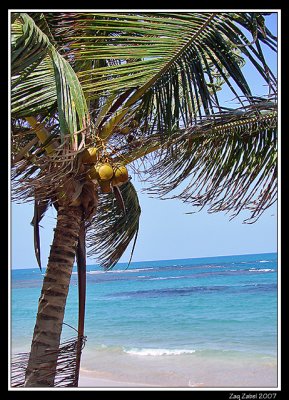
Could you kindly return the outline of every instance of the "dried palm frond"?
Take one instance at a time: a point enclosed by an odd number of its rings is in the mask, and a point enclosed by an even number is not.
[[[77,358],[77,354],[83,350],[87,338],[83,335],[82,337],[72,338],[65,341],[60,345],[58,351],[47,350],[46,354],[39,359],[39,365],[42,370],[45,366],[46,356],[48,360],[56,351],[58,355],[56,371],[53,387],[78,387],[78,371],[76,367]],[[11,387],[24,387],[26,370],[29,358],[29,352],[27,353],[18,353],[12,357],[11,368]],[[51,370],[47,368],[47,376],[51,375]]]
[[[49,201],[46,200],[41,202],[35,196],[34,207],[34,215],[31,224],[33,226],[34,234],[34,249],[37,262],[40,269],[41,270],[42,270],[41,263],[41,255],[40,251],[41,247],[40,245],[39,224],[40,222],[43,217],[49,206]]]
[[[68,144],[69,136],[67,136],[65,141],[55,149],[53,154],[48,155],[43,152],[39,155],[32,152],[30,156],[21,160],[13,165],[12,172],[12,199],[16,201],[34,201],[36,195],[38,201],[50,201],[55,202],[59,196],[57,192],[62,191],[63,196],[68,196],[72,200],[76,192],[80,192],[82,183],[82,175],[79,170],[80,167],[77,156],[80,152],[76,151],[71,151]]]
[[[113,268],[123,254],[130,242],[134,239],[134,242],[131,254],[132,255],[139,228],[139,220],[141,211],[136,191],[131,182],[128,182],[119,188],[122,196],[125,209],[125,214],[119,206],[119,204],[113,193],[109,194],[103,194],[99,196],[98,210],[87,229],[87,246],[88,250],[87,254],[92,257],[96,257],[101,266],[107,269]]]

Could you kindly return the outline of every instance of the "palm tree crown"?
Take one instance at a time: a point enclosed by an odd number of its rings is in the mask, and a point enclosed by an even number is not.
[[[263,52],[264,44],[276,52],[276,38],[267,30],[261,13],[234,13],[230,12],[196,13],[155,12],[151,13],[66,13],[12,13],[11,100],[13,152],[15,169],[16,196],[19,200],[46,197],[51,201],[54,191],[71,171],[76,175],[78,154],[87,146],[98,146],[102,157],[128,164],[140,158],[149,160],[153,165],[145,169],[151,183],[149,191],[157,196],[166,196],[183,181],[187,184],[181,193],[172,195],[199,207],[210,206],[210,211],[230,210],[234,216],[244,208],[252,209],[252,220],[256,219],[276,198],[276,128],[277,124],[276,79],[266,63]],[[242,71],[245,60],[252,63],[267,85],[269,91],[261,98],[254,98]],[[224,111],[219,98],[224,86],[230,89],[237,105],[235,109]],[[36,125],[27,124],[27,118],[32,116],[45,132],[42,141],[35,138]],[[102,195],[97,207],[106,209],[109,195]],[[50,143],[56,149],[48,155],[47,148]],[[47,167],[50,172],[52,183],[47,177]]]

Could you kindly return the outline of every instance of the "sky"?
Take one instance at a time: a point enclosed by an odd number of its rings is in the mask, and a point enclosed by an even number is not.
[[[242,212],[238,217],[230,220],[230,215],[221,212],[210,214],[204,210],[191,214],[185,214],[196,210],[192,206],[184,204],[179,200],[161,200],[153,198],[142,192],[143,185],[133,176],[132,182],[137,190],[142,211],[140,221],[140,229],[132,261],[166,260],[171,259],[193,258],[228,255],[263,253],[276,252],[278,248],[278,208],[276,204],[271,207],[253,224],[244,224],[243,220],[250,215]],[[26,203],[20,205],[13,203],[10,210],[10,264],[12,269],[25,268],[36,268],[37,264],[34,253],[33,236],[33,228],[30,223],[33,216],[33,205]],[[53,231],[56,221],[56,213],[54,208],[50,207],[41,223],[40,233],[41,247],[41,257],[42,265],[46,267],[53,236]],[[252,70],[246,65],[253,89],[254,94],[265,94],[264,84]],[[275,15],[266,17],[270,30],[277,35],[277,25]],[[119,262],[127,262],[130,256],[130,246]],[[276,69],[276,58],[270,55],[270,66]],[[87,258],[87,264],[96,264],[95,259]]]

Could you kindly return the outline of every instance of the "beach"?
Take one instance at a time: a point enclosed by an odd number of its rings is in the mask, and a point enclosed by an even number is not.
[[[126,353],[119,351],[104,350],[98,351],[85,347],[82,356],[78,387],[90,389],[111,388],[141,388],[145,389],[152,388],[182,388],[186,389],[193,388],[220,388],[245,389],[252,388],[273,389],[278,387],[277,373],[278,369],[276,357],[257,354],[226,354],[222,355],[218,352],[210,355],[203,355],[202,352],[178,354],[154,355],[152,350],[142,355]],[[22,352],[18,347],[18,352]],[[27,351],[27,348],[22,351]]]
[[[259,387],[266,388],[272,388],[277,387],[277,361],[272,357],[263,358],[245,357],[207,357],[196,355],[141,356],[126,354],[111,354],[104,357],[102,353],[92,355],[84,352],[80,374],[79,387],[88,388],[134,387],[143,388],[155,387],[172,388],[221,388],[255,388]],[[93,369],[88,367],[93,364]]]

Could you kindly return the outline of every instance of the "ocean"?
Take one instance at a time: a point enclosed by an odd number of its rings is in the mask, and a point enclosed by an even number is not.
[[[139,262],[133,262],[127,269],[127,264],[118,264],[113,270],[105,272],[96,265],[87,265],[87,289],[85,331],[87,338],[81,365],[83,371],[97,374],[112,379],[136,381],[146,372],[149,377],[151,365],[159,367],[157,371],[151,371],[151,377],[145,381],[156,385],[166,376],[168,382],[178,386],[180,376],[187,380],[194,366],[198,369],[196,379],[204,380],[206,366],[213,366],[214,361],[218,360],[218,370],[225,373],[223,366],[230,367],[230,383],[218,376],[211,380],[215,386],[237,382],[238,378],[233,372],[236,359],[244,366],[245,380],[249,386],[259,386],[258,376],[264,374],[263,368],[270,367],[272,376],[266,376],[266,382],[273,387],[277,385],[278,312],[277,253],[256,254]],[[11,352],[29,351],[43,276],[43,272],[37,268],[11,270]],[[63,331],[63,340],[75,336],[75,332],[71,327],[77,327],[78,310],[77,273],[74,267],[66,308]]]

